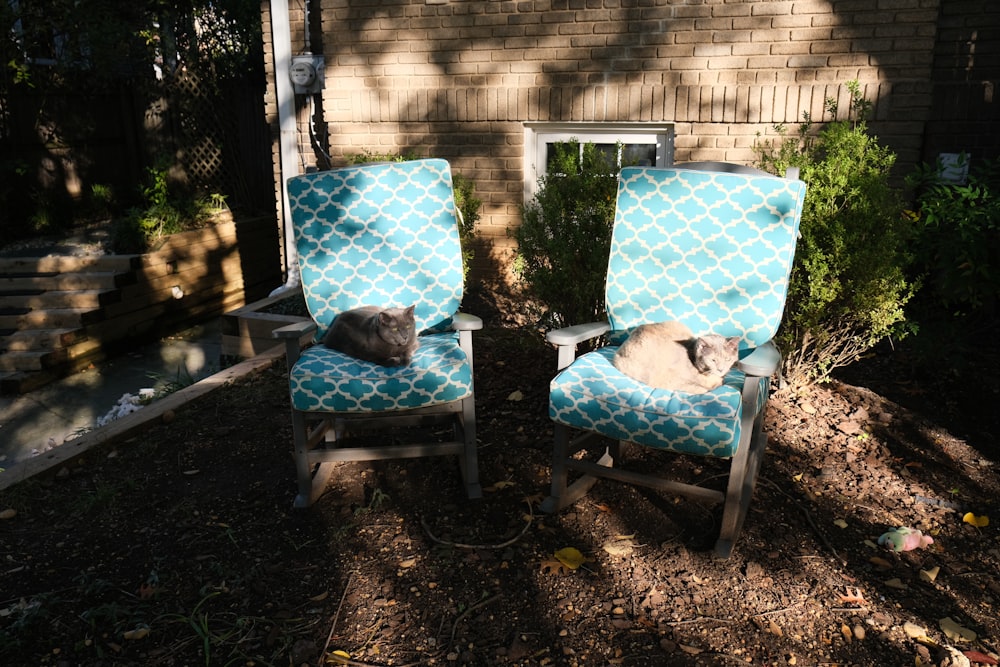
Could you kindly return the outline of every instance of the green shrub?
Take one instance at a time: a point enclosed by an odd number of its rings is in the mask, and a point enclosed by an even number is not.
[[[971,168],[965,184],[950,182],[941,178],[941,165],[923,165],[907,179],[907,184],[915,190],[915,210],[912,215],[919,232],[915,249],[915,266],[926,276],[925,288],[921,290],[920,301],[928,316],[935,312],[948,315],[995,316],[1000,292],[1000,162],[988,161]]]
[[[169,176],[170,165],[162,161],[158,166],[147,169],[148,182],[142,189],[143,206],[130,209],[126,215],[113,220],[110,232],[111,251],[120,254],[134,254],[143,253],[165,236],[202,227],[206,225],[213,215],[226,209],[225,197],[217,193],[202,197],[193,195],[181,188],[173,187]]]
[[[513,233],[518,245],[514,269],[529,294],[542,304],[551,323],[556,326],[566,326],[604,319],[604,287],[609,255],[617,186],[617,166],[592,143],[584,144],[581,157],[579,141],[554,143],[554,152],[534,199],[524,207],[522,223]]]
[[[857,82],[849,82],[853,112],[859,120],[837,120],[827,123],[814,136],[807,114],[797,137],[784,137],[779,142],[763,141],[755,147],[761,167],[779,175],[789,166],[800,167],[800,176],[808,185],[801,223],[801,235],[792,272],[784,317],[776,339],[783,353],[783,370],[787,381],[799,385],[828,380],[833,369],[851,364],[880,341],[892,335],[904,336],[909,327],[903,310],[916,288],[905,273],[909,262],[907,245],[912,238],[913,227],[905,216],[899,192],[889,185],[889,173],[895,162],[895,154],[870,133],[864,120],[869,104],[860,96]],[[827,99],[827,111],[836,116],[836,102]]]

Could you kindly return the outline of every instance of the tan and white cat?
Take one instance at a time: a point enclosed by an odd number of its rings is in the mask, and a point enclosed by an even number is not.
[[[326,346],[357,358],[385,366],[401,366],[409,364],[419,344],[415,328],[414,307],[385,309],[374,306],[364,306],[340,313],[334,320],[323,341]]]
[[[641,325],[635,329],[617,351],[613,359],[613,365],[624,374],[652,387],[690,393],[704,393],[721,386],[724,376],[737,361],[739,337],[728,338],[715,334],[709,334],[699,337],[694,336],[688,327],[677,321],[669,321]]]

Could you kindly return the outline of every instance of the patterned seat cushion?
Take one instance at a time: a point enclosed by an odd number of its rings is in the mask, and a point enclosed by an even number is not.
[[[634,442],[641,445],[683,453],[728,458],[734,455],[739,440],[741,427],[741,395],[745,374],[735,369],[728,373],[722,386],[706,394],[693,394],[656,389],[627,377],[616,369],[611,362],[617,347],[609,346],[580,356],[550,382],[549,418],[568,426],[593,431],[614,439]],[[761,379],[761,397],[766,396],[766,379]],[[755,410],[762,409],[763,398]]]
[[[390,368],[359,360],[320,345],[315,345],[305,350],[290,372],[291,401],[296,410],[347,413],[367,413],[420,408],[439,405],[471,396],[473,389],[471,367],[465,354],[459,346],[457,332],[420,336],[421,343],[410,365]]]

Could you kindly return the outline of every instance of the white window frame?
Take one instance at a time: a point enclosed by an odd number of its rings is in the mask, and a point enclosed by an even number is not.
[[[672,124],[628,123],[567,123],[531,122],[524,125],[525,138],[524,149],[524,202],[529,203],[536,194],[539,179],[546,174],[547,144],[577,140],[582,143],[611,144],[620,142],[624,144],[656,144],[656,166],[669,166],[673,164],[674,144],[674,128]]]

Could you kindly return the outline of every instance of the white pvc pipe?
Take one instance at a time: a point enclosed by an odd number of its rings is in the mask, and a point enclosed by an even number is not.
[[[292,55],[288,0],[270,0],[270,6],[274,70],[279,126],[279,148],[282,207],[286,282],[270,294],[274,296],[298,287],[300,283],[294,237],[292,229],[287,183],[288,178],[299,173],[298,162],[298,137],[296,120],[294,91],[289,77]]]

